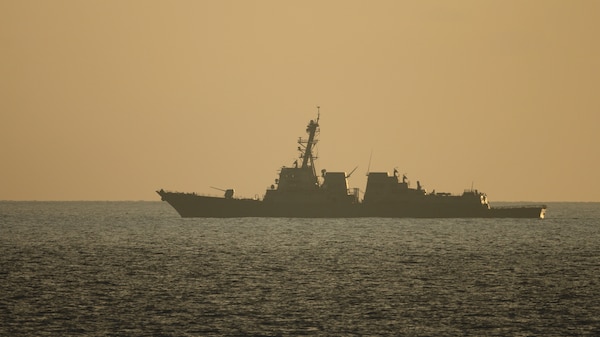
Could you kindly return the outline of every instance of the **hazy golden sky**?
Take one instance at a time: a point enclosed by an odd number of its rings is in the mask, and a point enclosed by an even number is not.
[[[209,187],[235,188],[238,196],[262,196],[282,165],[291,166],[296,156],[297,137],[304,136],[305,124],[316,115],[316,105],[322,106],[318,169],[348,172],[358,165],[349,185],[364,188],[371,150],[371,171],[399,171],[431,190],[459,193],[472,186],[487,193],[491,200],[564,201],[600,201],[600,0],[356,1],[158,1],[0,0],[0,139],[1,143],[0,200],[158,200],[156,188],[220,195]]]

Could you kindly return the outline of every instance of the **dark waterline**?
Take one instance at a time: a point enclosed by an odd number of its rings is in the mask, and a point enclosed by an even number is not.
[[[546,220],[482,219],[418,220],[408,219],[181,219],[163,202],[0,202],[0,336],[53,336],[76,335],[101,336],[192,336],[385,335],[430,336],[449,335],[498,336],[515,335],[592,336],[600,334],[600,283],[600,203],[550,203]]]

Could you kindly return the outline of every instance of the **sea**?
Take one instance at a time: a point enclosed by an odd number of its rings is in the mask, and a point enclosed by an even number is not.
[[[278,218],[183,219],[165,202],[24,202],[4,201],[0,203],[0,336],[600,336],[600,203],[548,203],[547,219],[300,219]]]

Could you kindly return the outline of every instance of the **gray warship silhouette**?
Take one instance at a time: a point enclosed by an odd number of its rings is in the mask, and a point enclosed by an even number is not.
[[[224,192],[224,197],[206,196],[196,194],[161,190],[157,191],[163,201],[168,203],[183,217],[208,217],[219,218],[244,217],[329,218],[385,217],[390,218],[545,218],[546,205],[491,207],[485,194],[473,189],[465,190],[460,196],[447,193],[428,193],[418,181],[416,189],[410,187],[406,175],[400,177],[397,168],[392,175],[386,172],[367,172],[367,183],[362,201],[359,188],[348,189],[348,176],[345,172],[328,172],[322,169],[320,178],[316,173],[314,149],[320,129],[318,112],[317,120],[310,120],[306,128],[308,139],[298,138],[301,165],[296,159],[292,167],[282,167],[279,176],[266,192],[262,200],[258,198],[235,198],[233,189],[218,189]]]

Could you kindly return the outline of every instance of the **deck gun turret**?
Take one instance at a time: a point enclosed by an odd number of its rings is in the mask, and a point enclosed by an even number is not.
[[[210,187],[212,188],[220,191],[225,192],[224,197],[227,199],[232,199],[234,194],[234,189],[223,189],[211,186]]]

